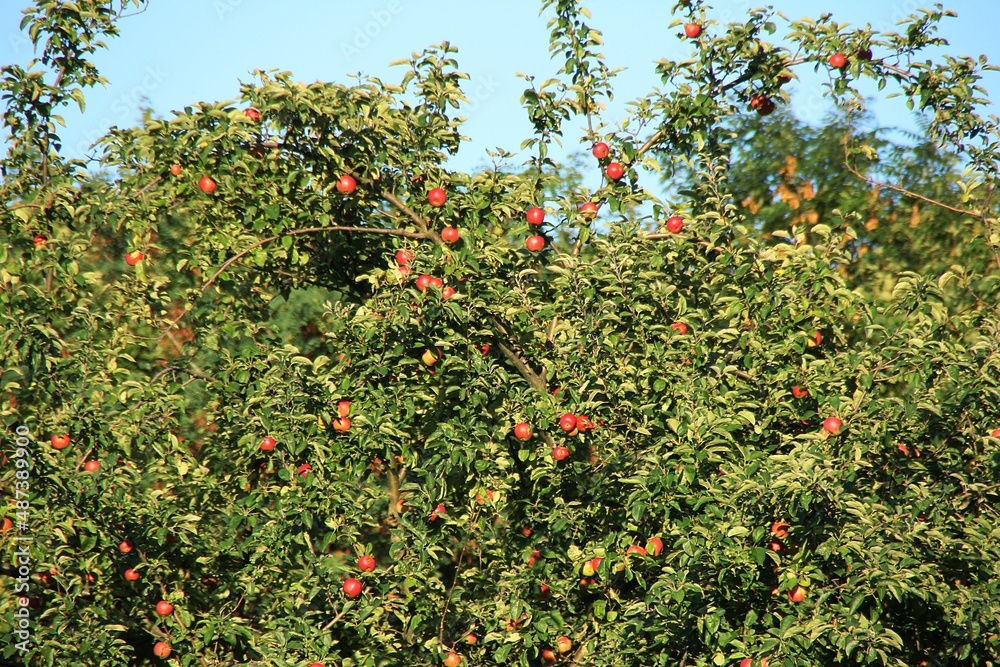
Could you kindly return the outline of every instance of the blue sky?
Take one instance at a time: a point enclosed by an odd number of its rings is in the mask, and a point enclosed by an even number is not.
[[[241,81],[251,81],[254,68],[287,70],[303,81],[325,80],[349,83],[348,74],[363,72],[395,83],[403,72],[387,64],[445,39],[459,47],[459,67],[472,76],[465,89],[472,102],[463,132],[472,139],[448,166],[467,170],[485,163],[485,150],[499,145],[515,152],[531,130],[518,100],[525,85],[514,73],[525,72],[544,80],[558,69],[547,53],[548,31],[536,0],[493,2],[466,0],[282,0],[153,0],[145,12],[122,21],[120,35],[96,59],[110,86],[90,92],[86,114],[69,111],[63,136],[67,154],[77,156],[110,125],[134,125],[143,97],[161,117],[194,101],[233,99]],[[667,30],[671,0],[589,0],[583,3],[594,13],[591,25],[603,31],[608,65],[628,68],[616,78],[617,99],[604,118],[613,123],[623,117],[626,101],[644,95],[657,83],[652,62],[659,58],[683,59],[690,45],[678,38],[678,29]],[[960,16],[945,22],[941,35],[950,41],[949,54],[986,56],[1000,64],[1000,40],[995,39],[1000,7],[994,0],[960,0],[945,4]],[[834,20],[892,30],[895,22],[927,3],[908,0],[877,2],[862,0],[775,0],[771,5],[793,19],[832,11]],[[31,46],[18,30],[24,0],[8,0],[0,5],[0,63],[25,63],[31,58]],[[799,67],[800,81],[792,83],[793,109],[804,120],[818,123],[829,108],[821,93],[825,74]],[[900,101],[887,100],[874,107],[881,124],[914,128],[913,118]],[[724,22],[742,20],[747,10],[760,4],[746,0],[717,0],[712,16]],[[994,98],[1000,96],[1000,76],[992,73],[985,83]],[[575,149],[579,135],[575,133],[565,139]]]

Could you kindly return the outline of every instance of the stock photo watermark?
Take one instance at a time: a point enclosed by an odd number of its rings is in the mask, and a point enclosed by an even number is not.
[[[31,447],[33,443],[29,429],[24,426],[18,426],[15,431],[17,437],[14,458],[16,471],[15,476],[15,522],[17,533],[13,538],[16,546],[14,561],[17,571],[14,588],[17,609],[14,613],[14,622],[13,633],[16,640],[12,644],[23,654],[30,649],[31,634],[30,589],[30,578],[32,567],[32,558],[29,546],[33,540],[30,530]]]

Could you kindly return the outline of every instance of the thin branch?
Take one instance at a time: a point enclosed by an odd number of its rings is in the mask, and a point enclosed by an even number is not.
[[[543,375],[541,375],[532,370],[525,360],[520,357],[515,351],[502,342],[497,341],[497,344],[504,356],[513,364],[532,387],[542,392],[547,392],[547,386]],[[504,335],[509,334],[506,330],[495,317],[491,317],[492,324]]]
[[[280,235],[273,236],[260,240],[232,257],[225,262],[221,266],[202,287],[201,291],[205,292],[224,271],[230,266],[241,259],[254,250],[262,246],[284,237],[336,231],[362,233],[383,234],[415,239],[426,239],[431,234],[424,232],[412,232],[391,228],[380,228],[337,226],[310,228],[290,231]]]
[[[648,151],[654,145],[661,139],[662,139],[664,134],[662,130],[659,130],[651,136],[637,151],[637,155],[641,155]]]
[[[445,601],[439,626],[439,643],[444,647],[444,631],[447,612],[456,587],[461,565],[465,554],[465,545],[459,550],[452,583],[449,589],[447,597]]]
[[[338,622],[342,619],[346,612],[346,606],[330,621],[321,629],[325,632],[329,630]]]

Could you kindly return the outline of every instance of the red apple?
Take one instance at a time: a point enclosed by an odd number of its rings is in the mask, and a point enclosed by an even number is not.
[[[592,153],[597,159],[601,160],[607,157],[610,151],[608,144],[604,142],[599,142],[594,145],[592,149]]]
[[[376,566],[376,562],[373,556],[369,555],[363,555],[358,558],[358,566],[361,571],[366,572],[371,572],[375,570]]]
[[[632,545],[627,548],[626,555],[638,555],[643,556],[647,555],[647,551],[644,547],[637,545]]]
[[[351,577],[351,578],[346,579],[343,585],[343,591],[347,596],[349,598],[356,598],[361,594],[363,586],[361,582],[355,578]]]
[[[675,322],[670,325],[670,328],[676,331],[680,335],[684,335],[688,333],[688,328],[686,324],[681,322]]]
[[[828,61],[831,67],[838,69],[842,69],[846,66],[847,60],[844,54],[838,52],[830,56]]]
[[[591,431],[595,427],[589,416],[585,415],[581,415],[577,418],[576,425],[577,429],[582,433]]]
[[[772,551],[777,552],[781,551],[782,547],[781,543],[775,540],[770,542],[768,548]]]
[[[100,463],[98,460],[87,460],[84,466],[84,470],[87,472],[92,473],[99,471]]]
[[[752,660],[749,658],[743,658],[740,663],[740,667],[752,667]]]
[[[350,413],[351,407],[351,401],[347,400],[342,400],[337,402],[337,410],[339,417],[343,418],[347,417]]]
[[[597,216],[598,210],[598,205],[593,202],[586,202],[581,205],[580,210],[581,213],[585,218],[592,219]]]
[[[667,219],[666,226],[669,232],[674,233],[679,233],[683,228],[684,224],[683,219],[679,216],[675,215]]]
[[[297,468],[297,474],[304,476],[310,473],[312,469],[311,465],[308,463],[304,463]]]
[[[559,653],[566,653],[571,650],[572,646],[572,642],[570,638],[566,636],[559,636],[556,641],[556,648]]]
[[[414,260],[415,256],[414,251],[407,249],[403,250],[398,250],[395,254],[396,263],[400,266],[407,266]]]
[[[562,430],[568,433],[576,429],[578,425],[577,417],[572,413],[564,413],[559,420],[559,425]]]
[[[775,102],[769,97],[762,94],[751,96],[750,105],[751,109],[755,110],[759,115],[764,116],[768,115],[775,110]]]
[[[831,416],[823,420],[823,430],[833,435],[836,435],[840,433],[842,425],[842,420],[836,417]]]
[[[309,664],[309,667],[323,667],[325,666],[321,663],[317,662],[313,662]]]
[[[538,592],[536,595],[537,598],[544,600],[548,600],[551,596],[551,591],[550,587],[546,584],[540,584]]]
[[[425,274],[421,274],[417,279],[415,283],[416,286],[419,291],[425,291],[427,286],[430,284],[433,279],[432,276]]]
[[[805,599],[806,595],[806,589],[803,587],[798,585],[788,592],[788,597],[791,602],[797,603],[801,602]]]
[[[156,613],[161,616],[168,616],[173,613],[174,607],[171,603],[165,600],[162,600],[157,603],[156,608]]]
[[[438,359],[438,356],[433,352],[429,350],[425,350],[421,358],[424,364],[428,366],[434,365]]]
[[[336,188],[339,193],[346,195],[352,194],[356,189],[356,179],[350,175],[346,174],[340,177],[336,183]]]
[[[446,300],[452,297],[456,292],[454,288],[449,286],[443,288],[441,293],[442,299]]]
[[[484,344],[479,347],[479,349],[480,353],[485,356],[489,354],[491,347],[489,344]]]
[[[170,173],[175,176],[179,176],[182,172],[182,168],[180,164],[171,164]]]
[[[606,175],[612,180],[616,181],[622,178],[624,174],[624,168],[619,162],[610,162],[606,168]]]
[[[544,237],[537,235],[532,235],[527,238],[526,242],[526,246],[529,251],[536,252],[540,251],[544,248],[546,243]]]
[[[434,287],[439,289],[443,288],[443,282],[441,278],[436,277],[432,276],[427,284],[430,287]]]
[[[153,650],[154,655],[159,658],[167,658],[171,653],[171,649],[170,645],[165,642],[161,641],[157,641],[154,645]]]
[[[541,653],[541,657],[543,661],[548,664],[554,664],[557,660],[555,653],[550,649],[544,649]]]
[[[444,189],[440,188],[433,188],[428,192],[427,199],[430,204],[435,207],[439,207],[443,205],[447,199],[447,195]]]
[[[58,450],[62,450],[69,446],[70,442],[70,437],[66,434],[55,434],[51,436],[50,442],[52,447]]]
[[[552,451],[552,458],[558,461],[564,460],[570,456],[570,453],[567,447],[561,446],[555,446]]]
[[[217,183],[213,178],[207,175],[203,175],[199,180],[198,184],[200,189],[206,194],[211,194],[215,192],[217,188]]]
[[[596,574],[603,559],[602,557],[595,557],[583,564],[582,573],[585,577],[591,577]]]
[[[127,252],[125,255],[125,260],[128,265],[134,266],[144,259],[144,253],[137,251],[133,252]]]
[[[514,436],[523,441],[531,440],[532,435],[532,430],[529,424],[525,422],[520,422],[514,428]]]
[[[33,244],[35,248],[46,247],[48,242],[47,237],[41,234],[36,234],[33,238]]]
[[[473,645],[477,643],[478,639],[476,635],[470,632],[466,634],[465,639],[466,643]]]
[[[1000,438],[1000,428],[997,428],[992,431],[990,435],[995,438]]]
[[[545,213],[543,209],[538,207],[533,207],[528,209],[526,216],[527,222],[532,225],[541,225],[544,220]]]
[[[775,521],[772,525],[770,530],[771,534],[780,539],[784,539],[788,537],[789,523],[782,521]]]
[[[462,661],[461,656],[457,653],[451,650],[446,656],[443,661],[445,667],[459,667]]]
[[[273,451],[276,445],[276,440],[271,436],[265,436],[261,442],[260,447],[261,450],[266,452]]]
[[[333,420],[332,424],[335,431],[340,432],[344,432],[348,431],[351,427],[351,421],[349,417],[338,417]]]
[[[792,393],[795,398],[803,398],[809,395],[809,393],[807,389],[798,385],[794,385],[792,389]]]
[[[654,536],[647,540],[646,548],[647,552],[653,556],[658,556],[662,553],[663,547],[662,539]]]
[[[128,540],[123,540],[119,545],[119,551],[123,554],[127,554],[132,552],[134,548],[133,544]]]
[[[140,574],[135,570],[131,568],[125,570],[124,574],[124,578],[129,581],[136,581],[140,578]]]
[[[441,232],[441,238],[446,243],[452,244],[458,242],[460,238],[460,234],[458,229],[452,226],[445,226]]]
[[[685,34],[688,38],[697,38],[701,33],[702,27],[697,23],[691,22],[686,24],[684,28]]]
[[[261,117],[260,113],[257,109],[253,107],[248,107],[244,112],[246,117],[252,121],[259,121]]]

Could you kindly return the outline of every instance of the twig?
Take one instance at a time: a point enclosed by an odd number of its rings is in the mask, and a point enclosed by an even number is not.
[[[439,626],[439,643],[444,647],[444,631],[447,612],[456,586],[462,562],[464,558],[465,550],[465,545],[459,551],[457,559],[452,583],[449,589],[447,597],[445,601]]]
[[[323,625],[322,631],[327,631],[333,627],[336,623],[342,619],[346,612],[346,606],[330,621],[324,626]]]
[[[513,364],[532,387],[542,392],[547,392],[547,386],[543,375],[541,375],[532,370],[525,360],[520,357],[515,351],[502,342],[497,341],[497,344],[504,356]],[[491,320],[495,328],[503,334],[509,334],[496,318],[491,316]]]
[[[659,130],[651,136],[638,150],[636,155],[641,155],[648,151],[650,148],[662,138],[664,134],[662,130]]]
[[[345,226],[330,226],[332,227],[309,228],[289,231],[281,235],[272,236],[261,240],[238,253],[225,262],[202,287],[201,291],[205,292],[224,271],[230,266],[241,259],[254,250],[262,246],[284,237],[336,231],[363,233],[383,234],[415,239],[423,239],[428,237],[431,233],[421,232],[413,232],[392,228],[349,227]]]

